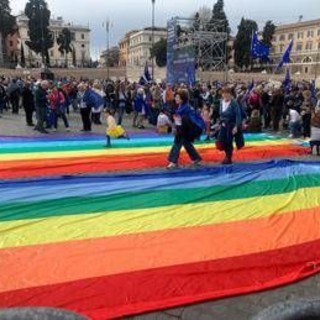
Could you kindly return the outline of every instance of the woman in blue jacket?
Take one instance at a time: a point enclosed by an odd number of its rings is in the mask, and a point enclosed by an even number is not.
[[[190,107],[189,102],[189,94],[187,90],[179,90],[175,97],[176,104],[179,106],[174,116],[176,132],[173,146],[168,157],[169,165],[168,163],[167,169],[173,169],[178,167],[178,162],[182,146],[184,147],[189,156],[193,162],[193,165],[198,165],[202,161],[201,157],[195,148],[193,144],[194,140],[197,136],[201,135],[202,128],[204,125],[201,121],[201,117],[197,117],[195,111]]]
[[[222,92],[222,99],[220,109],[220,123],[221,127],[218,136],[218,140],[221,144],[225,153],[225,158],[221,164],[232,164],[233,148],[233,141],[235,138],[239,150],[244,145],[243,136],[241,131],[242,123],[242,116],[241,109],[236,100],[232,98],[232,92],[231,88],[225,87]]]

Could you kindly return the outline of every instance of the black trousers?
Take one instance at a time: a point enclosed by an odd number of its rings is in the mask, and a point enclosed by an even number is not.
[[[275,109],[277,110],[272,110],[271,114],[272,116],[273,130],[277,132],[278,131],[279,131],[280,124],[281,118],[282,115],[281,110]]]
[[[12,113],[18,114],[19,112],[19,97],[14,97],[10,99],[10,100],[12,107]]]
[[[305,138],[310,137],[311,135],[311,114],[306,114],[302,117],[303,127],[303,133]]]
[[[36,107],[36,111],[37,121],[36,129],[40,131],[44,131],[44,123],[46,119],[46,112],[47,112],[46,108],[42,107]]]
[[[185,138],[181,136],[176,136],[174,140],[174,143],[172,147],[168,157],[168,161],[174,163],[178,163],[178,161],[180,154],[181,148],[184,147],[185,149],[192,161],[201,161],[202,159],[201,157],[195,148],[192,142],[189,141]]]
[[[34,109],[28,107],[24,107],[25,111],[26,118],[26,122],[29,126],[30,125],[33,123],[33,115]]]
[[[92,113],[92,117],[90,118],[92,118],[92,122],[97,125],[101,125],[102,124],[101,121],[101,114],[100,112],[98,113]]]
[[[91,131],[91,118],[90,120],[91,112],[91,108],[87,107],[88,108],[82,108],[80,109],[82,121],[83,123],[83,131]]]
[[[233,142],[228,141],[227,143],[226,141],[225,147],[225,151],[224,149],[225,155],[225,156],[228,160],[232,160],[234,147],[233,146]]]

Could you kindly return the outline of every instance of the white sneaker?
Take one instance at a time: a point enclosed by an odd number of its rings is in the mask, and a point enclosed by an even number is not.
[[[175,163],[170,162],[167,167],[168,170],[177,169],[178,167],[179,166]]]
[[[287,137],[291,139],[292,137],[293,139],[293,134],[291,134]]]
[[[66,127],[66,131],[69,132],[72,130],[68,127],[67,129]]]
[[[52,131],[55,132],[57,132],[57,129],[54,128]]]

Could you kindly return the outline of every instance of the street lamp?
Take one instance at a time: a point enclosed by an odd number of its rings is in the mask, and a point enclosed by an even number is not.
[[[152,2],[152,52],[154,52],[154,37],[155,21],[155,0],[151,0]],[[154,82],[154,57],[152,57],[152,79]]]
[[[105,24],[107,37],[107,50],[106,54],[107,58],[106,57],[107,74],[107,78],[109,81],[110,73],[110,67],[109,63],[110,53],[110,25],[111,27],[110,21],[111,20],[107,19]]]

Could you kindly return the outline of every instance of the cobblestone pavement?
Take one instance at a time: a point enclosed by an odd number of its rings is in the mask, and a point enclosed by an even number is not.
[[[24,116],[24,111],[20,110],[20,115],[13,115],[10,111],[6,111],[2,114],[0,114],[1,118],[0,119],[0,135],[26,136],[43,136],[36,131],[34,131],[32,127],[27,127],[26,122]],[[72,110],[68,116],[68,118],[71,130],[70,134],[75,133],[80,133],[81,127],[82,129],[82,124],[79,113],[74,113]],[[53,135],[61,134],[66,132],[62,121],[60,118],[58,126],[58,132],[56,133],[51,132],[52,136]],[[103,133],[105,130],[104,126],[96,126],[93,128],[94,132],[98,132]],[[34,123],[36,123],[35,115],[34,117]]]
[[[285,287],[260,293],[203,303],[165,311],[152,313],[138,316],[128,317],[127,320],[171,320],[175,319],[190,320],[247,320],[261,311],[265,308],[277,303],[290,300],[313,299],[315,298],[320,300],[320,275],[319,275],[293,285],[285,286]],[[40,135],[31,128],[26,127],[23,115],[13,115],[7,112],[0,119],[0,135],[10,135],[14,136],[27,135]],[[72,113],[69,118],[72,130],[71,135],[74,131],[78,133],[81,128],[81,123],[79,115]],[[104,133],[104,126],[95,126],[94,132]],[[65,132],[65,129],[60,126],[58,133],[51,133],[52,135]],[[306,156],[301,159],[308,159],[312,160],[317,158]],[[129,126],[130,119],[127,119],[125,123]]]
[[[262,293],[248,295],[226,299],[189,306],[165,311],[127,318],[129,320],[171,320],[175,319],[190,320],[248,320],[252,317],[271,305],[291,300],[316,299],[320,299],[320,276],[316,276],[296,284],[284,287],[279,289],[267,291]]]

